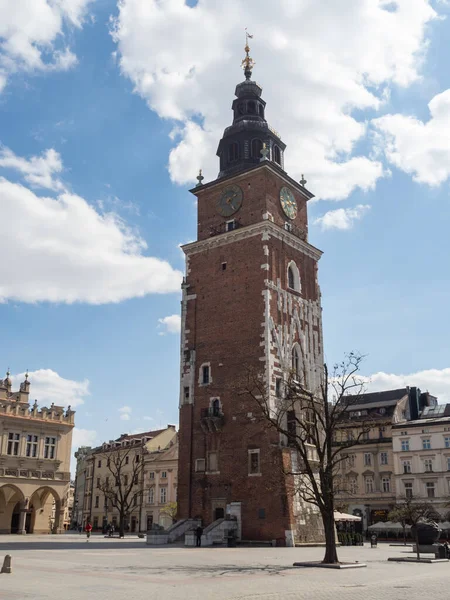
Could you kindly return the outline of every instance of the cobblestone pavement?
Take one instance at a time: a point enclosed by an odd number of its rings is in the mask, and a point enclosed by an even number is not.
[[[133,600],[185,600],[201,598],[205,600],[348,600],[421,600],[425,597],[429,600],[448,598],[450,563],[432,564],[404,564],[387,562],[388,556],[412,556],[408,548],[380,545],[375,550],[367,546],[339,549],[340,560],[366,562],[367,568],[340,571],[314,568],[293,568],[292,562],[321,559],[324,551],[320,548],[220,548],[148,547],[143,540],[132,538],[110,540],[94,536],[88,544],[84,537],[74,534],[61,536],[0,536],[0,561],[8,552],[13,558],[13,574],[0,574],[0,600],[54,600],[60,598],[67,600],[121,600],[129,598]]]

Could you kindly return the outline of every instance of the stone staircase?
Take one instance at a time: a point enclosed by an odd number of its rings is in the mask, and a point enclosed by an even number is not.
[[[202,546],[223,545],[226,541],[226,536],[229,531],[233,531],[237,532],[237,521],[234,519],[221,518],[211,523],[208,527],[204,529],[202,537]],[[195,528],[191,531],[187,531],[185,535],[185,546],[196,546],[196,535]]]
[[[191,530],[195,530],[201,521],[194,519],[183,519],[178,521],[166,530],[162,529],[153,529],[147,532],[147,539],[146,541],[147,545],[164,545],[182,540],[185,535]]]

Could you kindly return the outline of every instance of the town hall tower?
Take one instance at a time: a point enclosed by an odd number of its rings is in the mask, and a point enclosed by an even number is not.
[[[182,288],[182,303],[178,513],[180,519],[201,517],[205,527],[230,512],[238,517],[240,537],[249,540],[276,540],[280,545],[314,541],[321,535],[313,508],[289,494],[287,482],[280,465],[291,451],[283,437],[256,418],[257,407],[251,399],[239,393],[236,387],[250,369],[263,373],[269,395],[278,395],[287,372],[300,371],[309,390],[316,390],[323,370],[323,355],[320,292],[317,279],[317,264],[322,252],[308,243],[307,203],[313,196],[305,187],[306,181],[296,182],[284,170],[285,145],[277,132],[268,125],[262,89],[252,78],[252,62],[247,44],[244,65],[245,80],[236,86],[232,125],[226,128],[218,146],[220,170],[216,180],[203,184],[200,172],[198,185],[191,191],[198,199],[198,240],[182,247],[186,257],[186,273]]]

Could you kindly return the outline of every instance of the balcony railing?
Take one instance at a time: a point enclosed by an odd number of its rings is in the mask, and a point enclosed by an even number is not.
[[[219,407],[210,407],[201,409],[201,426],[205,432],[209,432],[220,431],[222,428],[224,420],[224,416]]]
[[[241,227],[242,227],[240,221],[236,220],[230,220],[230,221],[219,224],[221,225],[214,226],[210,228],[210,237],[233,231]]]

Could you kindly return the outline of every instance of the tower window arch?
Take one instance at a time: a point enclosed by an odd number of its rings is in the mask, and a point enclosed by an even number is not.
[[[256,103],[252,101],[249,101],[247,105],[247,110],[249,114],[256,114]]]
[[[291,358],[292,361],[291,366],[293,375],[295,379],[300,380],[301,378],[301,358],[299,344],[295,343],[292,349]]]
[[[281,165],[281,153],[280,149],[276,144],[273,149],[273,159],[277,164]]]
[[[239,146],[237,142],[234,142],[230,144],[228,148],[228,152],[229,162],[233,162],[238,160],[239,158]]]
[[[263,105],[260,104],[259,107],[259,114],[263,119],[264,117],[264,109]]]
[[[261,142],[263,141],[258,138],[256,138],[252,140],[251,145],[251,154],[253,158],[261,158],[261,152],[263,143]]]
[[[301,283],[299,269],[294,261],[290,261],[287,270],[287,274],[288,288],[297,292],[301,294]]]

